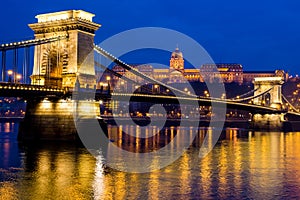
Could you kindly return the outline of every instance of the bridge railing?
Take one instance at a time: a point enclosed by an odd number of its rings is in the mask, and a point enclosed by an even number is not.
[[[54,86],[35,85],[29,84],[13,83],[1,82],[0,83],[0,89],[5,89],[22,90],[35,90],[50,91],[63,92],[66,91],[62,88],[61,88]]]

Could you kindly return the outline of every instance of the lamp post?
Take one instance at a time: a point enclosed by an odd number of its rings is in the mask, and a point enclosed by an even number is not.
[[[154,87],[154,93],[159,93],[159,85],[155,84]]]
[[[9,77],[8,78],[8,82],[11,83],[12,83],[12,79],[13,71],[12,70],[8,70],[7,72]]]
[[[17,83],[21,83],[22,76],[19,74],[16,75]]]
[[[110,93],[110,83],[111,77],[110,76],[106,76],[107,84],[108,84],[107,89],[108,93]]]

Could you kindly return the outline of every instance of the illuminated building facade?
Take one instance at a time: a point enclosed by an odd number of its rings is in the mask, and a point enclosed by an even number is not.
[[[214,81],[227,83],[236,82],[242,85],[243,81],[243,68],[241,64],[230,64],[221,63],[217,64],[205,64],[201,66],[201,73],[202,79],[206,82],[216,82]]]
[[[286,81],[288,80],[288,73],[287,73],[283,70],[277,70],[273,71],[247,71],[243,72],[243,81],[246,82],[251,82],[255,79],[253,78],[262,77],[282,77],[283,80]]]
[[[178,72],[184,73],[184,62],[183,55],[181,51],[180,52],[178,46],[175,50],[175,51],[172,52],[170,62],[170,70],[171,72],[175,70],[180,71]]]
[[[199,69],[194,68],[190,69],[184,68],[184,59],[183,54],[178,47],[172,52],[171,56],[169,68],[164,68],[156,69],[151,65],[147,64],[137,65],[131,65],[139,71],[159,81],[166,83],[182,83],[187,81],[192,82],[213,82],[236,83],[240,84],[247,83],[253,83],[254,78],[261,77],[281,77],[285,82],[288,78],[288,74],[282,70],[270,71],[244,71],[242,64],[232,63],[228,63],[206,64],[202,65]],[[133,74],[124,70],[121,66],[115,65],[112,70],[136,82],[141,82],[140,78]],[[112,79],[112,86],[124,86],[124,81],[119,82],[119,78],[115,76]]]

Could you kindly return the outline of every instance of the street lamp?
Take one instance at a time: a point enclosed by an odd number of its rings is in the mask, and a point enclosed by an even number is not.
[[[22,76],[19,74],[16,75],[17,83],[20,83],[21,81]]]
[[[107,90],[110,94],[110,83],[111,77],[110,76],[106,76],[107,83],[108,87],[107,86]]]
[[[158,93],[159,91],[159,85],[155,84],[154,87],[153,93],[154,92]]]
[[[9,77],[8,78],[8,82],[12,83],[10,82],[12,82],[12,78],[13,72],[12,70],[8,70],[7,72]]]

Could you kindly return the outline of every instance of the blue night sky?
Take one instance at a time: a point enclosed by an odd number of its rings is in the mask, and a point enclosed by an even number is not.
[[[96,33],[95,43],[99,43],[105,39],[119,32],[134,28],[151,26],[169,28],[183,33],[193,38],[201,44],[209,53],[215,62],[240,63],[244,66],[244,70],[272,70],[280,68],[289,71],[293,74],[299,73],[300,59],[300,11],[300,1],[296,0],[280,1],[263,1],[259,0],[247,1],[236,0],[220,1],[215,0],[197,1],[156,0],[148,1],[138,0],[126,1],[122,0],[118,1],[114,0],[105,1],[95,0],[86,1],[80,0],[50,0],[46,1],[36,0],[21,1],[13,0],[2,2],[0,15],[1,19],[0,36],[0,41],[17,41],[26,38],[32,37],[33,33],[26,24],[36,22],[35,15],[49,12],[76,9],[81,9],[96,14],[94,21],[103,25]],[[169,57],[160,59],[166,64],[169,62]],[[173,48],[178,42],[180,48],[180,42],[176,41]],[[131,59],[126,62],[133,62]],[[139,63],[144,61],[137,60]]]

